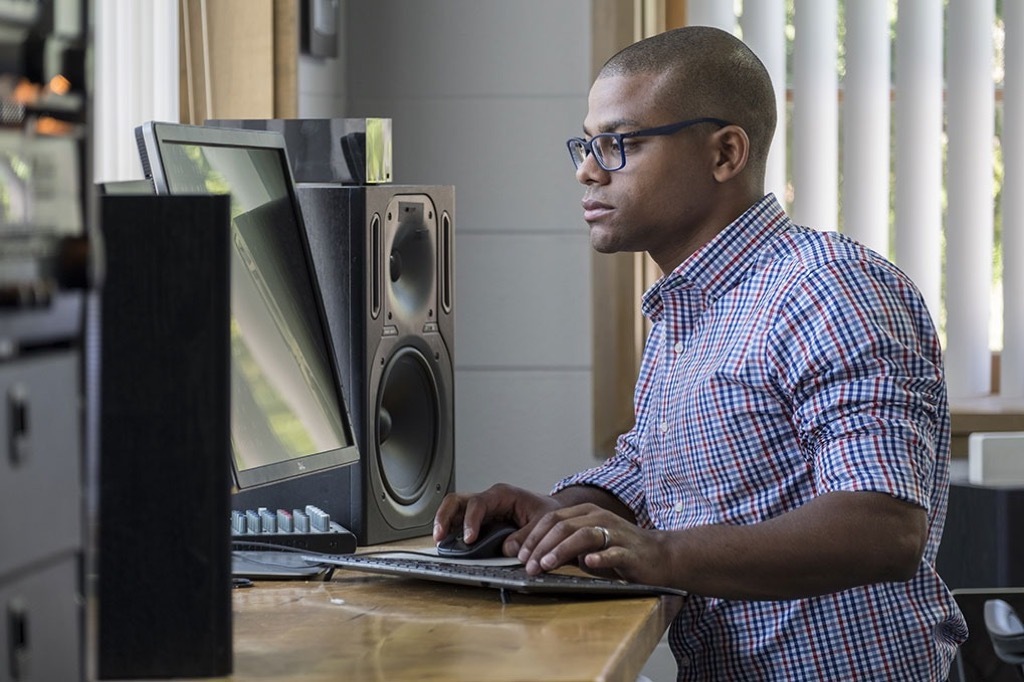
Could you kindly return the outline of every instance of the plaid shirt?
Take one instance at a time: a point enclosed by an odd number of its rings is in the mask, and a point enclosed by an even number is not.
[[[737,601],[691,595],[673,624],[668,638],[683,680],[779,679],[784,680],[945,680],[957,646],[967,638],[966,623],[934,567],[948,498],[949,418],[940,347],[927,308],[910,280],[889,262],[844,236],[794,226],[772,195],[768,195],[644,294],[643,311],[653,322],[635,392],[635,428],[619,438],[616,454],[601,466],[567,478],[555,487],[589,484],[612,492],[633,510],[641,526],[669,530],[712,524],[752,524],[776,517],[830,491],[879,491],[924,507],[929,517],[928,541],[916,576],[906,583],[881,583],[808,599],[777,601]]]

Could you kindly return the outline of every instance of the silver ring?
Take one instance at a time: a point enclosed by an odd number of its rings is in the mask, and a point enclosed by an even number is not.
[[[610,541],[610,535],[609,531],[605,528],[601,526],[595,526],[596,530],[600,531],[603,536],[603,543],[600,550],[604,550],[608,548]]]

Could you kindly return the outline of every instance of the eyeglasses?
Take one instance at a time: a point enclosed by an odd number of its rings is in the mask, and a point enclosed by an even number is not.
[[[721,128],[731,124],[719,118],[703,117],[646,129],[622,133],[603,133],[593,136],[588,140],[577,137],[567,139],[567,146],[574,166],[578,169],[589,154],[593,153],[599,166],[609,172],[622,169],[626,162],[626,151],[623,141],[628,138],[662,136],[670,135],[689,127],[704,123],[712,123]]]

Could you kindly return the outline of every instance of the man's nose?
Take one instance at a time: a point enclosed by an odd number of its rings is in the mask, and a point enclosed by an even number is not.
[[[577,168],[575,174],[578,182],[585,185],[594,183],[601,184],[607,181],[610,173],[602,168],[598,163],[594,154],[590,153],[585,156],[583,160]]]

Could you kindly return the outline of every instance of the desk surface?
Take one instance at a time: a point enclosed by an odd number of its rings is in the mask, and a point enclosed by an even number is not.
[[[258,582],[251,588],[234,589],[234,680],[311,682],[345,680],[429,681],[434,680],[470,680],[485,681],[536,679],[563,681],[575,680],[634,680],[683,602],[679,597],[617,598],[574,598],[513,594],[509,604],[502,604],[498,590],[418,581],[337,570],[330,582]]]

